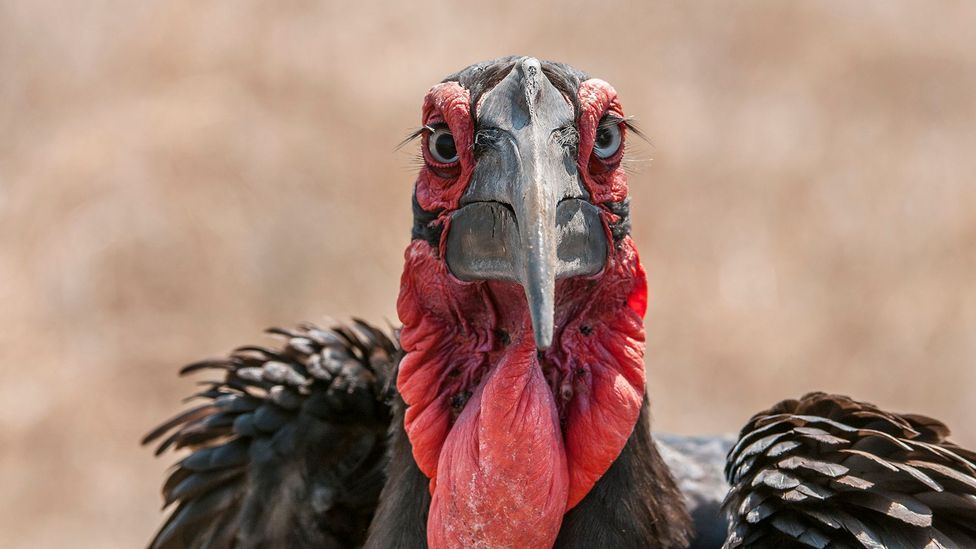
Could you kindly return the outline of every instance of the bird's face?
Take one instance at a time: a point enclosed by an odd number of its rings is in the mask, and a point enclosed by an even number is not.
[[[413,239],[406,252],[398,309],[403,326],[400,342],[405,352],[396,383],[407,408],[404,422],[418,467],[431,479],[432,502],[428,520],[428,542],[433,547],[547,547],[553,544],[565,512],[578,504],[619,455],[637,421],[644,394],[643,348],[646,289],[644,273],[629,235],[627,181],[621,166],[627,125],[613,87],[566,66],[527,58],[505,58],[465,69],[429,90],[424,102],[421,140],[424,162],[415,186]]]
[[[606,202],[624,203],[627,191],[622,164],[626,124],[614,89],[601,80],[576,81],[572,76],[561,78],[534,58],[521,58],[498,66],[475,82],[480,93],[472,99],[471,89],[454,80],[432,87],[425,101],[422,133],[424,166],[418,181],[416,199],[423,210],[440,212],[434,223],[442,224],[447,238],[437,243],[451,274],[461,281],[511,281],[521,285],[526,295],[537,349],[546,350],[553,342],[556,279],[597,275],[604,268],[613,239],[610,225],[621,220]]]

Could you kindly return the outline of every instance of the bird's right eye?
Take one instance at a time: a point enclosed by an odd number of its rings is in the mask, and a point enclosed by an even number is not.
[[[442,164],[452,164],[458,160],[458,154],[456,145],[452,134],[448,128],[442,127],[433,130],[429,136],[427,146],[433,160]]]
[[[620,126],[612,123],[601,123],[597,130],[593,148],[593,153],[598,157],[605,160],[615,155],[620,148],[622,141],[622,134]]]

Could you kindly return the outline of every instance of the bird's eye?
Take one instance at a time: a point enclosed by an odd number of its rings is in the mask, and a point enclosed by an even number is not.
[[[598,158],[605,159],[609,158],[616,154],[620,147],[622,142],[622,136],[619,124],[614,124],[602,125],[598,127],[596,134],[593,148],[593,152]]]
[[[458,155],[456,145],[453,136],[448,128],[441,127],[433,130],[428,139],[428,149],[432,157],[436,162],[444,164],[452,164],[458,160]]]

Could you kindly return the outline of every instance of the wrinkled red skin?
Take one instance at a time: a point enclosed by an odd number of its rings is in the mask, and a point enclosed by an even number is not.
[[[415,189],[417,200],[421,207],[427,211],[445,210],[442,220],[452,211],[457,209],[459,200],[469,182],[474,168],[473,149],[473,121],[470,115],[470,94],[455,81],[436,85],[426,95],[423,108],[423,125],[447,123],[454,137],[459,159],[456,166],[448,166],[438,163],[433,159],[424,143],[422,149],[426,165],[419,174]]]
[[[455,138],[460,158],[454,166],[428,165],[419,176],[416,189],[418,200],[426,210],[445,209],[437,222],[446,224],[438,250],[422,239],[413,241],[406,251],[397,311],[403,324],[400,340],[406,354],[399,367],[398,389],[407,406],[405,426],[419,469],[430,478],[432,501],[428,519],[428,542],[431,547],[551,547],[558,533],[563,515],[583,498],[619,455],[638,419],[644,391],[644,332],[642,320],[646,306],[646,278],[632,241],[627,236],[611,249],[605,269],[597,275],[557,281],[554,345],[540,356],[536,350],[524,291],[518,284],[502,282],[463,282],[452,276],[442,258],[451,214],[468,183],[474,164],[471,144],[473,140],[468,92],[455,83],[435,85],[424,102],[424,124],[447,122]],[[614,90],[600,80],[589,80],[580,87],[580,171],[595,203],[626,198],[626,178],[619,166],[622,152],[605,161],[590,158],[596,125],[607,111],[622,115]],[[614,216],[605,208],[603,217],[607,234]]]
[[[581,83],[578,93],[580,112],[577,124],[580,135],[580,154],[578,162],[579,173],[583,174],[585,186],[591,195],[591,201],[595,204],[602,204],[606,202],[618,202],[624,200],[628,193],[626,173],[619,167],[624,151],[623,145],[614,156],[603,161],[591,155],[597,126],[607,112],[623,118],[624,114],[615,90],[607,83],[598,79],[591,79]]]

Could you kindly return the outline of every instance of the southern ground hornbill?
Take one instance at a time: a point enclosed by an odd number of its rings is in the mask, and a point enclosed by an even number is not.
[[[406,250],[398,308],[403,327],[391,335],[360,321],[326,330],[310,325],[271,332],[285,340],[279,347],[244,346],[225,358],[194,363],[183,370],[218,369],[223,377],[196,396],[203,402],[155,429],[145,440],[163,439],[157,451],[186,447],[193,451],[178,464],[162,488],[166,504],[176,505],[151,547],[600,548],[711,546],[745,547],[976,547],[976,454],[951,444],[945,425],[923,416],[891,414],[843,397],[815,393],[781,403],[751,419],[736,443],[719,439],[651,439],[644,367],[645,276],[629,232],[628,184],[621,163],[628,124],[613,88],[566,65],[510,56],[468,67],[432,87],[424,100],[421,139],[424,163],[414,187],[412,240]]]

